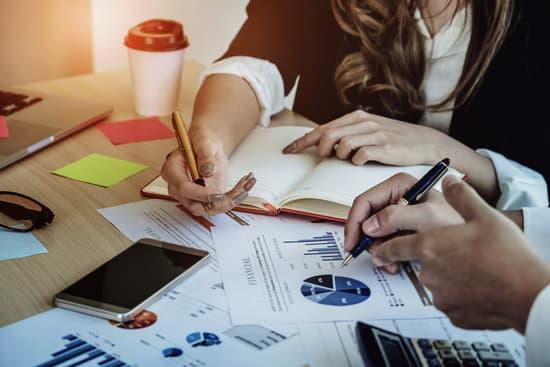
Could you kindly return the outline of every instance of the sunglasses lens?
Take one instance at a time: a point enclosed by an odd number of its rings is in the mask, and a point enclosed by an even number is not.
[[[15,204],[26,208],[35,211],[40,211],[42,210],[41,206],[32,200],[17,195],[11,194],[0,194],[0,202],[5,202]]]
[[[29,230],[33,225],[33,221],[29,218],[25,218],[25,216],[21,215],[23,213],[15,213],[11,210],[7,210],[0,205],[0,225],[16,230]]]

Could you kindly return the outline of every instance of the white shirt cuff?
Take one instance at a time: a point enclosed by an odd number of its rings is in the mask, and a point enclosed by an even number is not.
[[[550,285],[547,285],[537,296],[531,308],[527,322],[526,335],[526,350],[527,366],[550,366],[550,353],[548,340],[550,336]]]
[[[219,61],[211,65],[200,74],[199,79],[199,85],[203,83],[204,79],[208,76],[214,74],[229,74],[241,77],[250,85],[255,94],[261,109],[261,115],[258,123],[266,128],[269,124],[271,116],[281,111],[284,107],[284,84],[283,79],[276,65],[266,60],[244,56],[233,56]]]
[[[498,182],[501,194],[496,206],[499,210],[517,210],[523,207],[548,207],[548,195],[546,182],[543,176],[537,172],[515,161],[511,160],[500,154],[486,149],[479,149],[475,151],[483,156],[487,157],[491,160],[496,172]]]
[[[524,233],[528,241],[531,245],[539,258],[546,262],[550,262],[550,208],[522,208],[523,215]]]

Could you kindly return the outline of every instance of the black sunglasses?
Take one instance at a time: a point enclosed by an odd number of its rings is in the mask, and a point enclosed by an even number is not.
[[[52,211],[40,202],[25,195],[13,192],[4,191],[0,191],[0,227],[17,232],[29,232],[36,228],[41,228],[52,222],[54,215]]]

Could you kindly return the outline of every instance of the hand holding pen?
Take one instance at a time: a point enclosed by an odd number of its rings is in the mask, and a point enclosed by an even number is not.
[[[231,190],[224,192],[227,182],[227,174],[228,162],[220,143],[213,139],[206,139],[188,134],[182,116],[178,111],[172,114],[172,122],[178,142],[178,148],[168,155],[161,171],[162,176],[168,184],[169,195],[177,200],[194,215],[199,216],[212,215],[229,211],[241,203],[247,197],[249,192],[255,184],[256,180],[252,173],[243,176]],[[192,144],[199,141],[201,144]]]
[[[417,180],[412,176],[402,173],[394,176],[359,196],[355,201],[346,223],[345,250],[350,252],[346,262],[347,263],[371,246],[376,246],[380,239],[402,231],[419,231],[439,226],[462,223],[462,219],[454,209],[447,204],[441,193],[429,189],[447,172],[448,160],[443,160],[436,165],[421,179]],[[373,258],[373,262],[378,266],[384,265],[389,272],[396,272],[399,268],[397,264],[383,264],[377,258]],[[421,203],[409,206],[406,204],[415,204],[420,198],[424,199]]]

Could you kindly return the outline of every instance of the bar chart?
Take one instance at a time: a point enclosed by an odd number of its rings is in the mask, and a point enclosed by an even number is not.
[[[285,241],[282,243],[289,244],[295,244],[307,246],[307,250],[304,251],[304,255],[309,256],[316,256],[320,257],[322,261],[342,261],[343,259],[342,255],[338,246],[333,232],[325,232],[322,236],[314,236],[312,239],[304,239]]]
[[[68,334],[61,338],[66,342],[64,348],[52,353],[50,359],[37,365],[37,367],[51,367],[69,363],[72,366],[78,366],[92,361],[97,363],[98,366],[107,367],[121,367],[126,365],[126,363],[108,354],[102,350],[94,346],[72,334]]]

